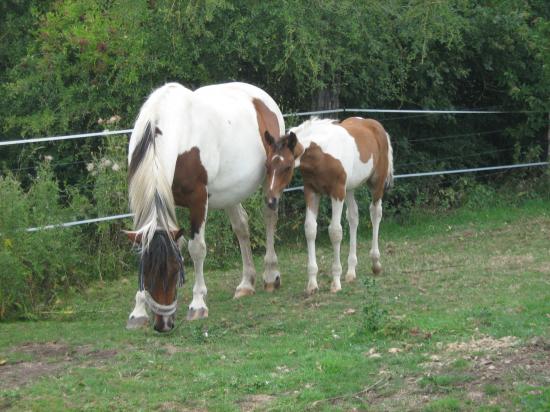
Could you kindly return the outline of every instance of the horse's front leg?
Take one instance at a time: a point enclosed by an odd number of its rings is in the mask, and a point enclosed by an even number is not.
[[[343,234],[341,222],[341,217],[343,209],[343,202],[344,201],[332,198],[331,200],[332,210],[332,215],[331,222],[328,229],[330,238],[333,248],[333,257],[332,272],[333,280],[331,286],[331,292],[335,293],[341,290],[341,284],[340,280],[342,272],[342,267],[340,259],[340,248]]]
[[[255,289],[254,288],[256,273],[252,257],[248,221],[248,215],[240,203],[225,210],[228,214],[232,227],[232,228],[238,239],[242,258],[243,268],[242,279],[235,292],[234,298],[239,298],[243,296],[251,295],[255,293]]]
[[[135,298],[135,306],[133,310],[129,316],[127,323],[127,329],[135,329],[144,326],[148,325],[149,320],[148,315],[146,309],[146,302],[144,292],[137,290]]]
[[[190,209],[191,232],[191,237],[188,243],[188,249],[194,264],[195,280],[193,291],[193,298],[190,304],[187,316],[187,320],[194,320],[208,317],[208,309],[205,302],[205,298],[207,294],[207,289],[204,279],[203,266],[206,255],[205,232],[205,227],[208,209],[206,188],[203,188],[197,195],[198,201],[193,203]]]
[[[317,218],[319,206],[320,196],[316,193],[306,187],[304,190],[306,201],[306,213],[304,229],[307,242],[308,256],[307,272],[308,276],[308,282],[306,292],[310,295],[314,293],[318,290],[317,275],[318,271],[318,267],[316,259],[316,252],[315,243],[317,232]]]
[[[281,276],[278,267],[278,260],[274,246],[274,240],[278,214],[278,209],[273,210],[264,204],[264,218],[266,229],[266,252],[264,260],[265,268],[263,276],[264,284],[264,289],[269,292],[272,292],[280,287],[281,283]]]

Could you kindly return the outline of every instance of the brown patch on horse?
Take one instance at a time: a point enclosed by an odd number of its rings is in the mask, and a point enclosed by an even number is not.
[[[326,194],[335,199],[342,201],[345,196],[346,173],[340,161],[329,154],[323,152],[320,147],[313,141],[308,148],[304,151],[300,161],[300,167],[303,178],[305,190],[317,193]]]
[[[360,155],[360,159],[363,163],[367,163],[372,155],[373,163],[373,176],[367,181],[373,193],[373,200],[374,202],[383,197],[385,183],[388,176],[388,171],[389,161],[388,156],[389,148],[387,135],[383,126],[377,121],[373,119],[363,119],[355,117],[344,119],[340,124],[354,139]]]
[[[179,155],[177,159],[172,187],[172,191],[176,205],[190,209],[191,233],[191,238],[199,232],[201,226],[204,221],[206,212],[205,207],[207,199],[207,190],[206,188],[208,179],[206,170],[202,164],[200,158],[200,150],[196,147]]]
[[[277,117],[267,106],[261,99],[253,98],[252,102],[256,111],[257,118],[259,131],[265,149],[267,154],[267,149],[269,145],[267,143],[264,136],[266,131],[272,136],[276,139],[278,139],[280,135],[280,130],[279,123]]]

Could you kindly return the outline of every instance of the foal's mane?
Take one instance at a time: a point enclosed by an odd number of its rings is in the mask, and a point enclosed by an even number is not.
[[[316,127],[332,124],[337,124],[339,120],[331,119],[321,119],[315,116],[304,122],[298,126],[291,128],[290,131],[298,135],[307,133],[307,132]]]

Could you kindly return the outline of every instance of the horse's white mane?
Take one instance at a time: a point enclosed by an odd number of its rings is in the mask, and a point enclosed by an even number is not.
[[[182,120],[172,115],[171,109],[182,102],[187,92],[183,86],[171,83],[155,90],[149,97],[141,109],[135,124],[130,141],[129,158],[129,166],[131,174],[129,181],[129,198],[130,208],[134,215],[134,227],[136,232],[142,235],[141,245],[144,250],[148,249],[157,230],[161,229],[167,232],[178,229],[176,218],[175,205],[172,193],[171,183],[173,173],[167,164],[175,164],[175,159],[177,155],[176,140],[169,137],[175,127],[173,123]],[[168,119],[162,131],[157,133],[157,123],[161,115]],[[173,159],[161,158],[162,153],[169,152]],[[133,156],[137,151],[138,157],[135,161],[135,168],[132,172],[134,161]],[[172,150],[161,149],[169,145],[174,146]]]

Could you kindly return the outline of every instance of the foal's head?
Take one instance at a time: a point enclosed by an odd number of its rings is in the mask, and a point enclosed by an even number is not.
[[[157,230],[154,234],[152,239],[145,248],[142,244],[139,280],[139,289],[145,292],[145,298],[148,308],[155,314],[154,329],[160,332],[167,332],[173,329],[177,302],[177,286],[183,284],[184,275],[183,259],[177,243],[178,239],[182,236],[183,230],[176,231],[169,233],[163,230]],[[130,239],[136,243],[141,243],[141,236],[135,236],[135,232],[127,232]]]
[[[295,150],[298,143],[296,135],[292,132],[281,137],[276,141],[266,130],[265,139],[269,148],[267,152],[266,166],[265,199],[267,206],[274,210],[277,208],[279,198],[282,192],[292,179],[295,161]]]

